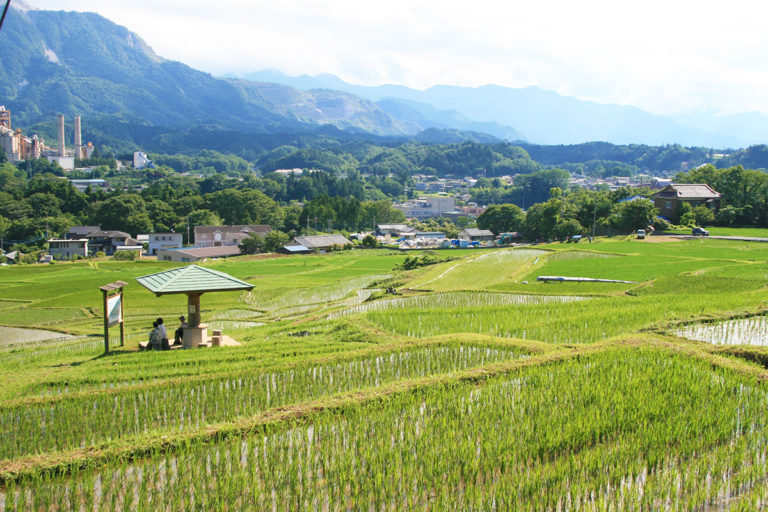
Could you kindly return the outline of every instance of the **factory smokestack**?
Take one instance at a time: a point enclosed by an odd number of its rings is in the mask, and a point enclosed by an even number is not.
[[[74,144],[75,158],[79,159],[83,158],[83,151],[81,137],[81,116],[74,116]]]
[[[58,119],[58,145],[59,157],[65,157],[65,143],[64,120],[64,116],[59,114]]]

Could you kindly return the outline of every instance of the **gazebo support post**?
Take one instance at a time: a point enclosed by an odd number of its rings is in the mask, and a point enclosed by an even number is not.
[[[207,325],[201,323],[200,306],[200,299],[201,293],[188,293],[188,327],[184,327],[183,344],[184,348],[197,348],[200,344],[208,343]]]
[[[102,290],[103,296],[103,309],[105,318],[104,323],[104,340],[105,348],[104,353],[107,354],[109,353],[109,325],[107,320],[108,302],[108,293],[106,290]]]
[[[187,293],[188,299],[188,325],[191,327],[195,327],[199,326],[201,318],[200,313],[200,294],[196,293]]]

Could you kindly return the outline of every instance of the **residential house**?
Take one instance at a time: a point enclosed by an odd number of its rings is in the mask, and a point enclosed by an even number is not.
[[[411,227],[404,224],[378,224],[376,234],[380,236],[391,236],[398,237],[406,234],[410,235],[415,233],[415,229]]]
[[[231,226],[196,226],[194,229],[194,239],[196,248],[197,247],[239,246],[243,240],[253,234],[264,236],[271,231],[270,225],[233,225]]]
[[[51,257],[56,260],[68,260],[77,257],[84,258],[88,256],[88,238],[82,238],[80,239],[54,239],[48,240],[48,252]]]
[[[290,252],[302,252],[327,251],[335,246],[342,247],[352,243],[342,235],[334,234],[329,235],[299,236],[292,239],[291,241],[284,245],[284,249]]]
[[[474,228],[467,228],[458,233],[458,239],[473,241],[490,241],[494,240],[495,236],[493,232],[489,230],[480,229]]]
[[[149,255],[157,255],[159,249],[177,249],[182,247],[183,243],[183,237],[182,233],[168,232],[170,233],[150,233],[148,236],[148,251]]]
[[[200,247],[189,247],[176,249],[162,248],[158,249],[157,254],[158,261],[170,261],[186,263],[196,262],[208,258],[223,258],[240,255],[241,251],[237,245],[228,245],[224,246]]]
[[[5,263],[9,265],[15,264],[19,263],[19,262],[21,258],[24,254],[23,254],[18,251],[10,251],[12,252],[5,253],[4,257],[5,259]]]
[[[65,237],[67,239],[80,239],[84,238],[91,233],[102,230],[100,225],[95,226],[72,226],[69,230]]]
[[[682,203],[688,203],[694,208],[698,206],[705,206],[715,211],[719,208],[719,203],[722,195],[706,184],[670,184],[665,187],[651,196],[654,202],[655,207],[659,210],[659,215],[668,218],[675,218],[678,209]]]
[[[109,230],[97,231],[91,233],[86,236],[91,253],[102,251],[107,255],[113,255],[118,247],[123,246],[137,246],[138,242],[127,233],[121,231]]]

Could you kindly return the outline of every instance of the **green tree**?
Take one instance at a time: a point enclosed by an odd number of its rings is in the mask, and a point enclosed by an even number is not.
[[[636,199],[636,200],[619,203],[615,206],[614,211],[615,227],[621,231],[626,232],[631,232],[640,229],[645,229],[653,223],[653,219],[658,215],[658,209],[656,209],[652,201],[645,199]]]
[[[559,222],[555,227],[554,232],[554,236],[559,239],[563,239],[567,237],[571,237],[575,235],[584,234],[586,231],[584,227],[575,219],[571,218],[566,218]]]
[[[255,233],[250,233],[248,237],[244,238],[239,245],[240,251],[244,254],[254,254],[264,252],[265,241],[263,236]]]
[[[0,251],[4,250],[4,243],[3,241],[4,237],[11,225],[11,221],[0,214]]]
[[[281,231],[277,230],[272,230],[264,236],[264,241],[263,250],[266,252],[276,252],[282,248],[290,239],[290,235]]]
[[[695,221],[696,225],[701,226],[709,226],[713,224],[715,220],[715,215],[713,211],[709,208],[705,206],[696,206],[692,211]]]
[[[105,230],[123,230],[134,234],[140,232],[148,232],[152,230],[152,224],[147,212],[144,199],[139,194],[123,194],[114,196],[103,201],[99,201],[92,206],[91,221],[95,224],[100,224]]]
[[[33,194],[26,199],[32,210],[33,217],[44,217],[57,216],[61,214],[61,209],[62,201],[53,194],[49,193],[39,192]]]
[[[525,214],[520,207],[514,204],[503,204],[499,205],[490,205],[477,219],[477,226],[481,229],[487,229],[497,234],[504,232],[517,231],[522,231],[525,224]]]
[[[359,229],[375,229],[375,225],[380,224],[393,224],[405,222],[406,218],[402,211],[393,207],[391,200],[380,200],[378,201],[365,201],[361,203],[360,214],[358,224]]]
[[[379,246],[379,242],[376,237],[370,234],[368,234],[362,239],[361,244],[364,247],[371,248],[375,248]]]

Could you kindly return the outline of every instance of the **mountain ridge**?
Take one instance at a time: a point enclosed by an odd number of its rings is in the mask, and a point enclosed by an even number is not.
[[[661,145],[678,143],[682,145],[726,148],[734,148],[763,143],[768,139],[768,116],[758,113],[747,113],[730,116],[709,116],[706,123],[701,118],[691,119],[681,116],[659,116],[630,105],[605,104],[566,96],[534,86],[519,88],[511,88],[492,84],[475,87],[436,85],[423,90],[414,89],[400,85],[369,86],[350,84],[331,74],[288,76],[274,69],[240,74],[251,79],[268,79],[299,88],[335,88],[378,102],[385,100],[415,102],[431,105],[435,110],[450,109],[474,122],[496,123],[499,127],[512,125],[526,136],[527,142],[539,144],[576,144],[593,141],[604,141],[616,144],[638,144]],[[750,127],[746,129],[738,121],[745,117],[752,120]],[[730,119],[731,123],[717,123]]]
[[[79,115],[85,118],[112,117],[167,127],[186,129],[193,125],[210,125],[251,133],[314,132],[318,126],[332,125],[345,132],[381,136],[414,136],[439,124],[413,115],[404,124],[369,100],[338,91],[321,90],[307,92],[279,84],[219,78],[157,55],[140,36],[94,13],[17,8],[14,2],[0,36],[0,102],[12,111],[15,124],[28,126],[38,124],[53,125],[56,114]],[[455,138],[456,134],[452,132],[445,137]]]

